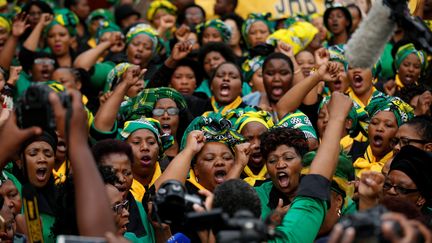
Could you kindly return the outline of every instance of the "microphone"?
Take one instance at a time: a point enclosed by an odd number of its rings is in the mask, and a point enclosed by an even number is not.
[[[377,0],[372,7],[366,18],[361,22],[359,27],[352,35],[346,46],[346,57],[350,67],[371,68],[377,62],[381,55],[387,42],[390,40],[396,28],[396,23],[392,17],[392,9],[385,4],[383,0]]]

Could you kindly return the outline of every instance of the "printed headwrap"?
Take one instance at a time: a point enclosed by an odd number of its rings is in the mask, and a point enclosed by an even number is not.
[[[101,18],[103,21],[114,22],[114,17],[111,11],[104,9],[97,9],[93,11],[92,11],[87,18],[86,21],[87,26],[90,26],[92,21],[96,19],[97,18]]]
[[[352,125],[348,132],[350,136],[352,138],[356,137],[359,133],[360,132],[365,135],[367,135],[367,129],[369,120],[369,116],[368,114],[363,107],[360,106],[357,102],[353,101],[353,105],[351,109],[348,114],[347,118],[351,120],[352,121]],[[324,97],[319,106],[319,108],[318,113],[320,109],[321,110],[324,104],[328,104],[330,102],[331,96],[328,96]]]
[[[46,28],[46,34],[53,26],[58,25],[60,25],[66,28],[71,36],[75,36],[77,33],[76,28],[79,22],[79,20],[77,16],[73,12],[68,9],[63,8],[55,11],[55,15],[54,18],[51,22]]]
[[[330,61],[338,62],[343,64],[345,72],[349,71],[348,70],[348,62],[345,55],[344,44],[340,44],[338,45],[334,45],[329,47],[328,49],[330,56]]]
[[[426,70],[427,66],[427,56],[424,51],[420,50],[417,50],[413,44],[409,43],[400,47],[398,49],[394,59],[395,69],[398,70],[401,64],[406,57],[411,54],[415,54],[418,58],[421,64],[421,71],[422,71]]]
[[[390,111],[395,115],[398,126],[400,126],[409,120],[414,117],[414,109],[408,104],[398,97],[388,96],[380,96],[372,99],[370,103],[364,108],[368,113],[371,120],[378,112],[383,111]]]
[[[181,150],[186,146],[187,136],[189,133],[195,130],[199,130],[203,131],[205,136],[206,142],[220,142],[226,145],[232,149],[234,149],[234,146],[245,141],[244,137],[233,129],[231,122],[223,117],[218,113],[212,113],[205,117],[203,116],[196,117],[190,124],[185,131],[181,143]]]
[[[99,44],[99,40],[103,35],[104,33],[113,32],[120,32],[121,34],[121,30],[120,27],[115,24],[115,23],[107,21],[101,21],[99,26],[97,29],[96,36],[95,36],[97,44],[98,42]]]
[[[345,200],[345,206],[347,206],[348,200],[344,198],[352,198],[354,191],[354,184],[348,183],[355,178],[354,174],[354,170],[353,163],[350,157],[341,150],[338,157],[338,162],[335,173],[333,176],[331,186],[331,190],[341,195]],[[301,172],[304,175],[309,174],[311,164],[316,155],[316,151],[312,151],[307,153],[303,156],[302,161],[303,168]]]
[[[288,29],[280,29],[276,31],[267,38],[267,43],[275,46],[277,45],[277,41],[281,41],[290,45],[293,49],[294,55],[303,50],[311,43],[315,36],[319,32],[317,28],[308,22],[304,21],[298,21],[290,26]]]
[[[161,156],[165,150],[174,144],[174,140],[173,136],[167,134],[163,134],[162,129],[160,124],[157,120],[150,118],[140,118],[142,119],[128,121],[124,123],[123,129],[119,129],[119,139],[124,141],[134,132],[138,130],[145,129],[151,131],[155,136],[157,140],[159,147],[159,155]]]
[[[147,24],[138,24],[130,29],[127,33],[126,36],[126,44],[129,44],[132,40],[135,37],[142,34],[146,35],[151,39],[152,43],[153,43],[152,50],[154,54],[159,50],[159,39],[157,31],[149,25]]]
[[[209,20],[196,26],[197,35],[199,40],[202,40],[203,32],[204,34],[205,29],[209,28],[213,28],[217,30],[220,34],[222,38],[225,43],[228,43],[231,37],[232,33],[230,26],[229,26],[219,19],[212,19],[214,20]]]
[[[4,14],[0,14],[0,27],[5,28],[8,34],[10,32],[12,28],[12,24],[9,17]]]
[[[276,124],[277,127],[281,127],[294,128],[301,130],[304,134],[307,139],[312,138],[317,139],[317,137],[315,129],[314,129],[312,124],[309,119],[304,113],[299,110],[295,110],[297,111],[288,114]]]
[[[120,63],[118,64],[108,73],[106,82],[104,88],[104,93],[114,90],[114,89],[122,79],[122,75],[126,72],[128,68],[133,66],[135,65],[125,62],[124,63]]]
[[[247,45],[250,49],[250,43],[248,43],[248,39],[249,31],[253,23],[258,22],[256,21],[261,21],[267,25],[270,34],[273,33],[274,29],[273,24],[270,20],[271,16],[271,13],[250,13],[242,26],[241,32],[243,37],[246,42]]]
[[[152,1],[147,11],[147,20],[151,22],[152,21],[153,21],[154,16],[156,13],[158,9],[162,9],[166,10],[166,12],[172,15],[176,15],[177,9],[177,7],[175,6],[170,2],[166,0],[156,0]]]
[[[236,120],[233,127],[237,132],[241,133],[241,132],[246,125],[251,122],[257,122],[263,125],[268,129],[273,127],[274,125],[272,117],[270,113],[265,111],[260,110],[262,111],[248,111],[240,114],[240,115]]]
[[[164,98],[168,98],[173,100],[177,106],[180,111],[186,109],[187,104],[182,94],[174,89],[166,87],[159,88],[155,88],[145,89],[141,92],[135,97],[122,104],[120,111],[121,119],[124,120],[134,120],[138,119],[142,117],[152,117],[152,111],[157,101]]]
[[[245,79],[244,80],[245,82],[249,82],[252,78],[256,71],[262,68],[265,58],[266,57],[260,56],[255,56],[254,58],[245,60],[245,61],[242,66],[242,71]]]

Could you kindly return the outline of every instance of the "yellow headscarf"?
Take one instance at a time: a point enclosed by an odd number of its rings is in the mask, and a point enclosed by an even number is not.
[[[9,19],[6,17],[2,15],[0,15],[0,27],[5,28],[8,34],[9,33],[10,33],[12,26],[12,25]]]

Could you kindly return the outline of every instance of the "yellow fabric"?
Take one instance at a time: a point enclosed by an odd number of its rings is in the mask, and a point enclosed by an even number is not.
[[[12,26],[11,27],[11,22],[6,19],[6,17],[0,16],[0,27],[5,28],[8,34],[11,30]]]
[[[87,44],[90,46],[88,47],[95,48],[97,45],[97,43],[95,38],[93,37],[91,38],[87,41]]]
[[[255,175],[247,165],[244,169],[244,173],[249,177],[244,178],[243,180],[247,182],[249,185],[254,186],[257,180],[263,181],[261,180],[266,180],[267,169],[265,165],[258,174],[259,175]]]
[[[270,125],[263,120],[262,118],[256,117],[250,117],[248,118],[244,121],[243,121],[238,130],[239,132],[242,131],[242,130],[248,123],[253,122],[257,122],[263,125],[267,128],[269,128],[273,126],[273,125]],[[272,120],[268,120],[271,121],[271,124],[274,122]]]
[[[61,165],[58,170],[53,169],[52,171],[55,183],[56,184],[60,184],[65,182],[67,176],[66,175],[66,161],[64,161]]]
[[[208,190],[200,184],[199,183],[192,169],[191,169],[189,173],[189,178],[187,180],[200,190]]]
[[[348,153],[350,150],[354,141],[355,140],[348,135],[347,135],[340,140],[340,145],[341,145],[343,150]]]
[[[144,185],[143,185],[138,181],[134,179],[133,180],[132,185],[130,191],[135,199],[136,200],[140,202],[141,202],[144,195],[146,191]],[[156,162],[155,169],[152,179],[149,185],[147,186],[151,187],[160,176],[162,174],[159,162]]]
[[[398,74],[397,73],[395,79],[395,83],[396,85],[398,90],[402,89],[404,86],[404,85],[400,79],[400,78]],[[417,82],[414,84],[418,84]]]
[[[372,88],[371,96],[368,99],[367,104],[363,104],[363,103],[360,99],[360,97],[359,99],[351,88],[349,88],[347,92],[351,99],[356,102],[363,108],[367,106],[370,102],[373,96],[372,94],[377,90],[375,89],[377,88],[373,87]]]
[[[382,168],[386,162],[390,160],[393,156],[393,152],[392,151],[385,155],[381,160],[377,161],[376,157],[372,154],[372,151],[370,146],[368,146],[366,151],[364,155],[364,157],[361,157],[356,160],[353,165],[355,169],[355,173],[357,177],[360,177],[363,172],[366,171],[372,171],[381,172]]]
[[[232,102],[229,104],[225,106],[218,107],[218,105],[213,95],[211,98],[211,104],[213,108],[214,111],[223,115],[224,115],[230,110],[237,108],[242,102],[242,98],[239,96]]]

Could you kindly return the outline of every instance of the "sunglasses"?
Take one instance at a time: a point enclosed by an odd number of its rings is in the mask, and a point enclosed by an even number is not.
[[[124,200],[124,201],[117,204],[112,207],[113,211],[117,214],[121,214],[123,210],[124,209],[128,210],[129,206],[129,204],[128,200]]]
[[[390,140],[390,143],[393,148],[394,147],[399,144],[402,147],[408,145],[410,145],[412,143],[418,143],[423,145],[429,142],[425,140],[414,139],[410,139],[405,137],[401,137],[399,138],[395,137]]]
[[[159,108],[153,109],[152,114],[155,116],[160,116],[164,115],[165,112],[169,113],[167,114],[171,116],[178,115],[179,113],[179,109],[175,107],[170,107],[172,108],[162,109]]]
[[[55,63],[56,62],[52,59],[42,58],[38,58],[34,60],[34,64],[39,64],[54,65]]]
[[[391,183],[387,182],[385,182],[383,186],[383,189],[387,191],[393,188],[395,189],[396,193],[400,194],[405,195],[416,192],[418,192],[418,189],[410,189],[406,188],[396,185],[392,185]]]

